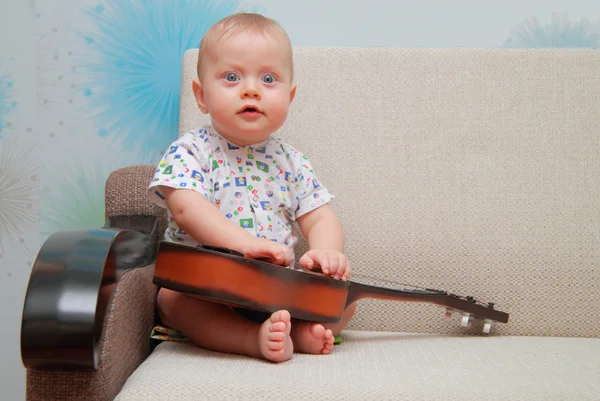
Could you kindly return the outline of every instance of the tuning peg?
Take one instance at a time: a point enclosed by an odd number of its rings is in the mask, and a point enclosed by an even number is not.
[[[470,314],[469,313],[465,313],[462,318],[461,321],[461,326],[466,327],[468,327],[470,318]]]
[[[492,321],[488,319],[486,319],[485,322],[483,329],[483,333],[488,334],[490,333],[492,325]]]

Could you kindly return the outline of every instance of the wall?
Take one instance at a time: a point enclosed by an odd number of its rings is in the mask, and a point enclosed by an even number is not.
[[[40,246],[51,233],[70,228],[103,225],[103,197],[104,181],[110,171],[122,166],[157,162],[163,150],[177,136],[177,124],[180,60],[185,49],[196,46],[204,31],[216,20],[237,10],[255,10],[281,21],[296,46],[487,47],[574,47],[597,48],[600,44],[600,2],[584,0],[508,0],[501,2],[423,0],[419,1],[354,0],[304,1],[264,0],[260,1],[156,0],[11,0],[3,2],[0,23],[0,301],[5,331],[1,334],[0,387],[7,399],[23,399],[25,382],[19,347],[20,323],[24,295],[32,265]]]

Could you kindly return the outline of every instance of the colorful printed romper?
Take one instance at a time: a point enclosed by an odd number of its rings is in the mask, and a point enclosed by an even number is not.
[[[276,137],[252,146],[237,146],[227,140],[208,126],[190,131],[172,143],[160,161],[148,190],[149,200],[166,209],[165,199],[161,191],[161,186],[198,191],[221,210],[225,216],[254,235],[287,245],[292,249],[297,240],[292,233],[292,224],[298,217],[331,201],[333,196],[318,180],[308,159],[300,152]],[[197,242],[178,226],[168,210],[168,226],[164,235],[164,240],[195,246]],[[153,336],[159,339],[178,339],[177,333],[169,332],[163,327],[157,327]],[[235,310],[256,321],[265,321],[265,314],[249,314],[237,309]],[[162,338],[161,333],[168,337]]]

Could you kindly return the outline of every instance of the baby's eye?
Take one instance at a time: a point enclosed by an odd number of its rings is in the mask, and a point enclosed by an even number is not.
[[[238,78],[237,74],[233,73],[228,73],[225,78],[226,78],[226,80],[230,82],[234,82],[238,80]]]
[[[267,75],[263,76],[263,80],[264,82],[269,84],[275,82],[275,77],[271,74],[265,74]]]

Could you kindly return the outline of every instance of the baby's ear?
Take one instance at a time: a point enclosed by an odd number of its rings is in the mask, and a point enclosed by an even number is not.
[[[296,84],[294,83],[293,82],[291,86],[290,97],[290,103],[292,103],[295,97],[296,91]]]
[[[196,101],[201,112],[205,114],[208,114],[208,110],[205,101],[204,96],[204,92],[202,86],[202,84],[199,79],[195,78],[192,82],[192,88]]]

